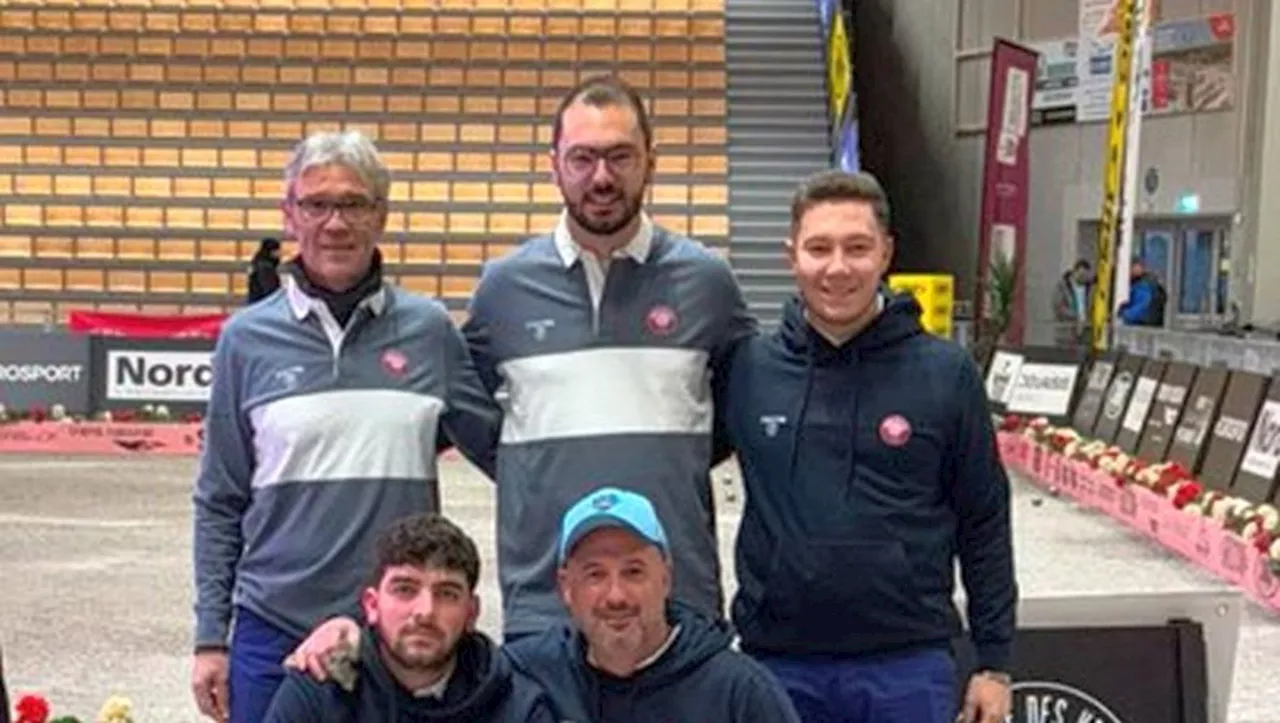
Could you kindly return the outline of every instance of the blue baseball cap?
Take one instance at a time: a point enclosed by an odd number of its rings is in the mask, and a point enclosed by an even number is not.
[[[559,562],[562,566],[572,548],[588,534],[598,529],[609,527],[625,529],[657,547],[664,556],[668,556],[669,548],[664,529],[651,502],[641,494],[613,487],[604,487],[590,493],[575,503],[565,514],[562,521],[558,554]]]

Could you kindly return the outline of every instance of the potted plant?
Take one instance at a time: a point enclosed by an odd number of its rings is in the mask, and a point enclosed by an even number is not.
[[[974,355],[979,364],[985,368],[996,348],[1005,341],[1005,336],[1012,318],[1016,269],[1010,258],[1001,250],[996,250],[989,265],[984,285],[980,291],[985,297],[983,318],[976,320],[974,351]]]

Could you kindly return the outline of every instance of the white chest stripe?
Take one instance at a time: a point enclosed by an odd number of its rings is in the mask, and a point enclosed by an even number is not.
[[[499,369],[505,381],[506,411],[502,434],[502,443],[524,443],[563,438],[628,434],[708,434],[712,425],[712,408],[706,352],[688,349],[615,347],[592,349],[527,357],[504,362]]]
[[[289,397],[258,407],[251,414],[257,463],[251,486],[259,488],[283,482],[320,482],[353,479],[433,479],[436,474],[436,433],[444,402],[437,397],[398,390],[367,389],[334,391]]]

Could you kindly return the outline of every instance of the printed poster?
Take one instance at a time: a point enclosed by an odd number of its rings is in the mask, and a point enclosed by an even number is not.
[[[1039,53],[1036,78],[1033,92],[1031,121],[1032,125],[1044,125],[1075,122],[1077,114],[1079,87],[1078,57],[1080,43],[1076,37],[1031,43],[1028,45]]]

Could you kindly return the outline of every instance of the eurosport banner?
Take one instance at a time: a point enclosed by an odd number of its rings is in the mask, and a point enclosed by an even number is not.
[[[992,265],[998,260],[1013,265],[1014,282],[1011,316],[1004,341],[1014,346],[1022,345],[1024,331],[1026,230],[1028,210],[1029,154],[1028,132],[1038,54],[1033,50],[997,37],[993,48],[987,118],[982,200],[979,235],[979,289],[976,296],[976,318],[983,317]]]
[[[860,165],[858,149],[857,106],[853,83],[852,39],[849,20],[844,9],[842,0],[816,0],[820,14],[825,51],[826,71],[826,83],[828,95],[830,142],[832,150],[832,165],[846,171],[857,171]]]
[[[69,414],[85,414],[91,411],[91,346],[89,338],[58,332],[46,332],[41,329],[0,329],[0,402],[8,412],[28,412],[38,409],[48,414],[58,404]]]
[[[174,416],[205,412],[212,380],[212,354],[215,341],[207,339],[137,339],[99,337],[94,339],[93,361],[96,372],[93,388],[93,401],[97,410],[138,410],[146,406],[164,407]]]

